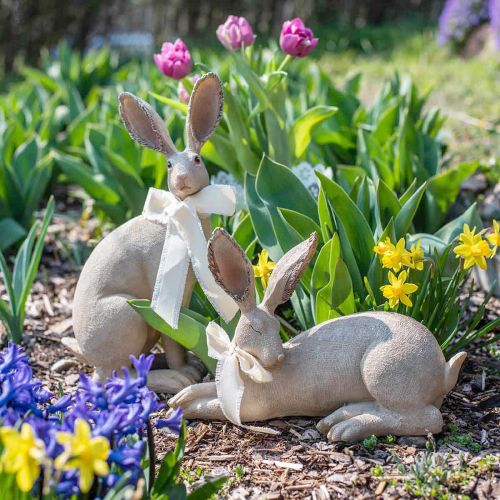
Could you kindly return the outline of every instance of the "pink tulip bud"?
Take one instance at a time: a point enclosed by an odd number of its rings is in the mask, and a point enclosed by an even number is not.
[[[181,39],[177,39],[174,43],[165,42],[162,46],[161,54],[154,54],[154,61],[160,71],[166,76],[179,80],[186,76],[191,70],[192,66],[192,62],[190,53],[183,41]]]
[[[179,99],[184,102],[187,103],[189,102],[190,96],[189,92],[186,89],[181,81],[179,81],[178,90]],[[194,86],[200,77],[197,74],[190,78],[190,79]]]
[[[256,38],[250,25],[244,17],[240,17],[231,15],[227,18],[226,22],[218,27],[216,33],[219,40],[226,49],[234,51],[244,47],[251,46]]]
[[[300,18],[296,18],[292,20],[284,22],[282,28],[280,39],[280,45],[283,52],[294,57],[303,57],[309,54],[318,44],[318,38],[314,38],[312,30],[306,27]]]

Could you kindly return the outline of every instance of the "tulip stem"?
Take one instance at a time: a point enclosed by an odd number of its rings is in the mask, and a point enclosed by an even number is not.
[[[285,319],[278,315],[276,315],[276,316],[278,320],[285,328],[291,332],[293,336],[295,336],[299,334],[300,332],[295,328],[287,321]]]
[[[292,56],[288,54],[287,54],[279,66],[277,70],[278,71],[283,71],[290,62],[292,60]]]

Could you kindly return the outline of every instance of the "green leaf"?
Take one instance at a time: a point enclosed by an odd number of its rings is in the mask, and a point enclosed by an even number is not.
[[[261,162],[256,180],[256,189],[259,196],[269,205],[279,208],[284,208],[297,211],[307,216],[318,223],[317,205],[312,196],[295,174],[287,167],[276,162],[264,155]]]
[[[436,203],[440,211],[443,215],[447,213],[448,209],[456,199],[462,183],[479,168],[479,162],[462,163],[443,172],[431,178],[428,184],[428,191],[435,197]]]
[[[189,500],[206,500],[211,498],[219,492],[227,481],[229,479],[226,477],[221,477],[223,478],[214,479],[207,482],[195,490],[190,493],[187,498]]]
[[[265,110],[264,115],[268,140],[268,148],[270,156],[276,161],[283,164],[290,164],[290,149],[288,137],[283,127],[279,122],[276,114],[271,110]]]
[[[78,184],[93,198],[108,204],[118,204],[121,200],[117,193],[105,184],[103,176],[98,174],[93,173],[89,166],[85,165],[79,158],[61,153],[56,153],[54,159],[61,169],[70,179]]]
[[[36,277],[45,241],[46,234],[55,209],[55,199],[51,196],[47,205],[40,229],[33,251],[29,259],[29,265],[25,273],[20,295],[17,295],[16,314],[19,318],[19,323],[22,324],[24,320],[25,308],[25,304],[31,290],[34,281]]]
[[[322,238],[324,242],[328,241],[330,239],[334,232],[333,226],[329,211],[328,203],[322,186],[319,186],[318,205],[318,215],[320,223],[321,229]]]
[[[365,275],[368,271],[373,254],[374,241],[372,232],[368,223],[362,213],[346,192],[338,184],[318,172],[316,174],[320,181],[326,196],[336,216],[343,226],[351,248],[356,260],[361,275]]]
[[[318,292],[328,284],[330,280],[330,258],[332,250],[333,241],[333,237],[322,246],[314,266],[311,279],[311,294],[314,299]],[[315,319],[317,322],[316,312],[315,314]]]
[[[26,230],[17,222],[11,218],[5,218],[0,220],[0,234],[3,236],[0,240],[0,250],[4,250],[8,248],[17,242],[26,235]]]
[[[426,189],[426,184],[422,184],[415,193],[413,193],[403,206],[395,218],[394,222],[396,238],[398,239],[405,236],[411,225],[416,214],[423,196]]]
[[[186,435],[186,426],[183,420],[180,430],[178,439],[174,451],[170,451],[166,453],[160,465],[158,473],[151,492],[151,499],[161,498],[165,498],[165,500],[170,500],[172,491],[174,488],[174,494],[171,498],[175,498],[175,489],[181,465],[184,454]],[[167,495],[164,497],[161,495]]]
[[[316,222],[309,217],[299,212],[292,210],[284,208],[278,208],[279,211],[288,224],[299,234],[302,239],[308,239],[312,232],[316,232],[319,237],[319,244],[321,244],[321,240],[322,234],[321,229]]]
[[[152,310],[149,300],[141,299],[128,301],[132,308],[152,327],[159,332],[168,336],[187,349],[193,352],[205,365],[213,374],[217,362],[208,356],[208,350],[205,330],[207,325],[199,321],[199,316],[194,316],[190,311],[183,308],[180,314],[178,328],[174,329],[170,326],[156,313]]]
[[[255,178],[247,173],[245,177],[245,198],[251,219],[253,228],[261,246],[266,249],[273,260],[276,261],[284,254],[276,237],[270,216],[268,211],[255,189]]]
[[[475,202],[461,215],[448,223],[433,235],[446,243],[451,243],[463,230],[464,224],[468,224],[470,228],[476,227],[478,231],[482,229],[482,222],[477,211],[477,206]]]
[[[388,223],[390,219],[396,217],[400,210],[401,210],[401,206],[396,195],[387,185],[382,179],[379,179],[377,190],[377,200],[379,208],[381,227],[385,227]]]
[[[179,111],[184,114],[187,114],[188,109],[188,105],[182,102],[162,96],[153,92],[148,92],[151,96],[160,102],[169,106]]]
[[[333,311],[330,314],[330,318],[338,317],[340,315],[348,315],[356,312],[356,309],[352,284],[348,268],[342,259],[339,259],[336,266],[332,290],[332,307]]]
[[[313,293],[317,292],[315,295],[315,315],[314,319],[317,324],[342,315],[350,314],[355,312],[355,305],[351,279],[347,268],[340,256],[340,242],[337,234],[332,239],[324,245],[316,262],[313,272],[311,286]]]
[[[394,104],[385,109],[380,117],[377,122],[374,129],[373,136],[380,144],[384,144],[391,136],[396,125],[399,113],[400,102],[397,99]]]
[[[252,222],[250,215],[246,214],[234,230],[232,235],[235,240],[241,248],[246,249],[251,245],[255,238],[255,234],[253,229]],[[250,260],[253,256],[249,255]]]
[[[268,94],[268,92],[259,78],[259,76],[246,64],[238,54],[234,54],[236,62],[236,67],[239,74],[244,78],[250,89],[258,100],[260,107],[262,111],[269,108],[274,108]]]
[[[425,255],[432,257],[434,256],[434,252],[436,249],[440,256],[446,248],[448,243],[443,240],[437,236],[426,233],[414,233],[416,234],[409,235],[407,239],[407,246],[415,245],[420,241],[421,243],[421,247],[424,251]]]
[[[27,236],[20,247],[15,259],[12,278],[13,287],[16,298],[19,298],[27,275],[30,260],[39,224],[37,221],[31,228]]]
[[[52,178],[53,166],[54,161],[52,153],[48,153],[45,157],[41,159],[33,169],[31,173],[29,182],[27,184],[27,188],[25,192],[24,209],[22,219],[21,221],[25,227],[31,224],[34,211],[38,209],[41,200],[45,195],[48,185]]]
[[[299,158],[303,155],[310,143],[313,129],[321,123],[336,113],[337,108],[330,106],[319,105],[308,110],[295,121],[290,132],[290,140],[293,145],[295,157]]]
[[[93,107],[87,109],[83,112],[78,115],[70,124],[67,129],[68,134],[71,145],[79,147],[84,143],[85,135],[87,126],[91,121],[93,117],[94,111]]]
[[[7,291],[7,293],[10,303],[10,310],[15,311],[16,300],[16,296],[14,292],[12,279],[12,275],[8,267],[4,255],[0,249],[0,271],[2,274],[4,285]]]
[[[234,96],[228,91],[225,95],[226,108],[225,119],[228,126],[230,139],[235,153],[242,169],[253,175],[257,173],[259,162],[258,158],[251,149],[251,143],[249,133],[249,126],[247,122],[244,118],[244,111]]]
[[[15,152],[12,162],[12,167],[16,177],[17,178],[23,192],[27,189],[27,185],[29,182],[29,177],[38,160],[38,152],[39,150],[36,137],[33,137],[31,140],[21,145]]]

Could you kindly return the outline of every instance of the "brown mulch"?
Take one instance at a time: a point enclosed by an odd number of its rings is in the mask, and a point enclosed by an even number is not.
[[[437,468],[448,470],[449,477],[440,479],[458,499],[462,495],[483,499],[500,497],[499,467],[500,435],[499,417],[500,369],[497,346],[496,355],[494,349],[482,349],[470,354],[461,372],[459,383],[446,399],[442,408],[445,424],[444,432],[437,436],[391,439],[380,439],[370,447],[370,443],[346,444],[330,444],[315,429],[316,419],[289,418],[270,421],[269,425],[282,432],[279,436],[261,435],[240,429],[228,423],[210,422],[190,422],[182,478],[189,484],[197,484],[205,478],[223,475],[231,477],[220,498],[309,498],[319,500],[331,498],[407,498],[419,493],[414,466],[431,452],[437,452],[445,463]],[[28,303],[26,319],[26,334],[23,342],[35,373],[51,391],[61,386],[65,391],[75,387],[80,372],[91,373],[91,368],[78,361],[61,345],[60,338],[72,334],[71,317],[72,298],[78,275],[79,253],[92,243],[89,236],[95,228],[91,220],[83,228],[66,218],[56,218],[49,230],[49,235],[40,271]],[[155,445],[159,460],[174,446],[175,437],[155,429]],[[488,307],[488,317],[495,318],[500,312],[500,300],[492,299]],[[485,466],[483,458],[489,455],[497,455],[496,466]],[[427,492],[427,497],[437,497],[438,493]],[[477,307],[478,298],[469,307]],[[0,296],[5,293],[0,284]],[[456,477],[452,474],[464,470]],[[78,244],[78,253],[73,251]]]

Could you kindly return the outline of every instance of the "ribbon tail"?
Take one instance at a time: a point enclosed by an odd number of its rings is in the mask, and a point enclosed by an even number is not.
[[[186,209],[179,210],[176,215],[177,219],[177,227],[186,242],[193,271],[203,291],[207,298],[225,322],[229,322],[234,317],[238,310],[236,302],[218,285],[209,269],[207,254],[207,242],[198,218],[191,210],[186,207]]]
[[[152,309],[168,324],[176,330],[178,326],[178,320],[182,303],[189,264],[189,257],[186,243],[176,229],[174,224],[169,223],[160,260],[160,262],[153,293],[151,304]]]
[[[239,372],[239,364],[236,356],[228,356],[218,362],[216,373],[216,385],[218,398],[221,406],[222,411],[229,421],[236,425],[241,426],[240,408],[244,390],[244,384]]]

